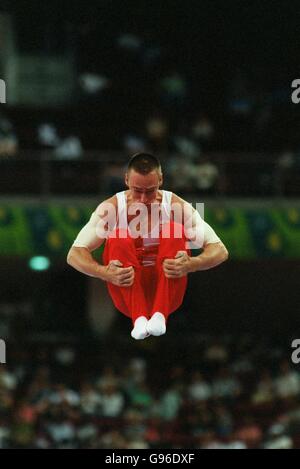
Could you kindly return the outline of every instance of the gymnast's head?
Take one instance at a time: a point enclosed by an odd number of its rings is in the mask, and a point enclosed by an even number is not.
[[[158,158],[148,153],[138,153],[132,156],[128,164],[125,176],[125,183],[131,192],[133,199],[140,202],[148,204],[155,200],[159,187],[162,185],[163,179],[162,171],[160,162]]]

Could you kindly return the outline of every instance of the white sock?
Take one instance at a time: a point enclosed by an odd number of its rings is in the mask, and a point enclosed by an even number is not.
[[[158,336],[162,335],[166,333],[166,322],[165,318],[163,314],[159,312],[155,312],[147,324],[147,330],[149,334],[154,336]]]
[[[135,339],[137,340],[141,340],[145,338],[149,335],[147,330],[147,326],[148,320],[145,316],[141,316],[136,319],[134,323],[134,327],[131,332],[131,336]]]

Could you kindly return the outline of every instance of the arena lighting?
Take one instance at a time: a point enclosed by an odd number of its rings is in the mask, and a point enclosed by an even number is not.
[[[29,261],[29,266],[32,270],[37,271],[44,271],[50,268],[50,261],[47,257],[43,256],[33,256]]]

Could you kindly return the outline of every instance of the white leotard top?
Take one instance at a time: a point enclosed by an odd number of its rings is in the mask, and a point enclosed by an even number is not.
[[[146,237],[135,239],[135,244],[138,257],[141,264],[145,267],[149,267],[155,265],[159,244],[159,239],[158,235],[157,224]],[[118,205],[118,228],[124,229],[128,229],[127,210],[127,204],[125,190],[116,194]],[[160,205],[161,217],[158,224],[170,222],[171,206],[172,192],[164,190],[162,190],[162,201]]]

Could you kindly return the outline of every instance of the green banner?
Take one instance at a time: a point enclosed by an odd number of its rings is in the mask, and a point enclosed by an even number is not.
[[[288,258],[300,258],[300,207],[278,208],[225,208],[221,206],[205,209],[205,219],[211,225],[230,251],[230,257],[240,259],[281,257]],[[0,252],[2,256],[19,256],[26,257],[34,255],[46,255],[50,257],[65,257],[78,232],[87,221],[95,207],[90,205],[80,204],[65,205],[52,203],[46,204],[27,204],[23,205],[0,203]]]

